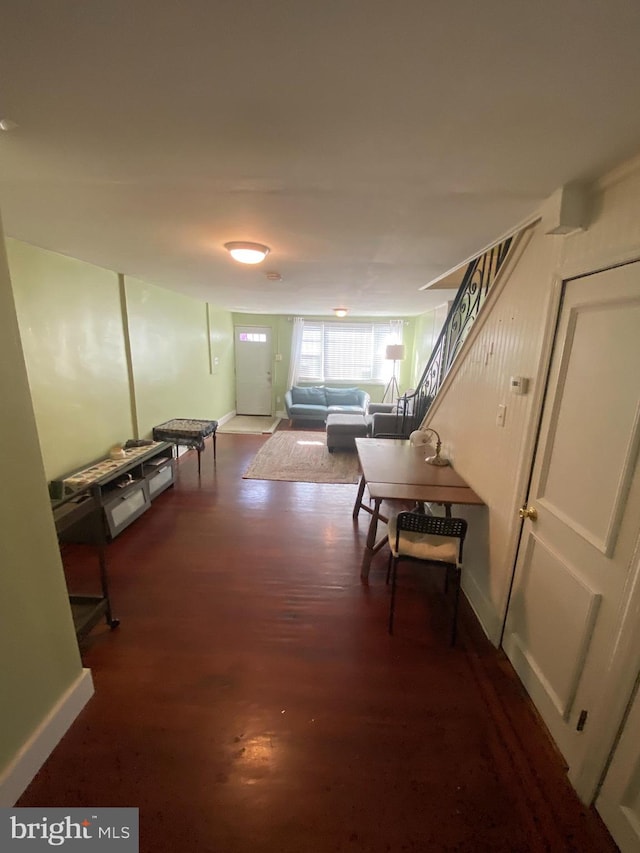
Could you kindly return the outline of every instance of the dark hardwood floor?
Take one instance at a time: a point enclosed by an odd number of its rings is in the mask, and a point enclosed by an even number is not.
[[[122,625],[112,633],[100,624],[83,647],[83,663],[92,670],[96,694],[20,800],[20,806],[137,806],[140,810],[140,850],[146,853],[331,853],[335,851],[581,851],[612,851],[616,848],[593,810],[582,807],[566,781],[564,768],[505,657],[487,642],[463,599],[458,645],[448,646],[450,613],[440,577],[425,581],[405,568],[399,596],[395,637],[387,636],[386,553],[377,554],[368,586],[360,584],[359,564],[369,517],[354,524],[350,515],[357,487],[242,480],[242,473],[267,436],[219,435],[215,473],[209,441],[198,480],[195,451],[181,457],[176,486],[157,498],[152,508],[108,547],[113,606]],[[73,548],[68,569],[78,582]]]

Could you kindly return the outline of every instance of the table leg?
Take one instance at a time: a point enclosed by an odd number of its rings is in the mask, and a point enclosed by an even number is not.
[[[201,473],[201,449],[198,445],[197,449],[198,465],[198,476],[200,479]]]
[[[360,479],[357,495],[352,514],[352,515],[355,520],[358,516],[360,509],[362,505],[362,500],[366,484],[364,475],[362,475]]]
[[[381,499],[374,499],[374,505],[371,517],[366,543],[361,566],[361,579],[364,580],[368,579],[371,562],[376,549],[375,550],[379,514]]]
[[[213,454],[214,464],[215,466],[216,458],[216,432],[214,431],[212,435],[213,445]]]

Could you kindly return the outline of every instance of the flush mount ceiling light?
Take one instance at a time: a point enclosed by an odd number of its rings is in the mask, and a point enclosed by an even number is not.
[[[258,243],[235,241],[226,243],[225,242],[224,246],[235,260],[241,263],[250,264],[256,264],[262,262],[266,257],[270,250],[267,246]]]
[[[344,308],[334,308],[333,310],[336,316],[340,318],[342,318],[346,316],[348,312],[348,309]]]

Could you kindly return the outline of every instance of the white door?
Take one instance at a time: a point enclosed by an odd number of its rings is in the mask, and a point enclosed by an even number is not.
[[[610,663],[622,617],[625,584],[632,570],[634,545],[640,532],[640,479],[638,461],[640,426],[640,264],[629,265],[566,282],[527,505],[537,510],[537,520],[524,520],[503,642],[504,649],[534,701],[573,774],[586,758],[584,730],[594,709],[606,714],[599,688]]]
[[[637,692],[626,722],[623,733],[617,747],[596,803],[597,808],[622,853],[637,853],[640,849],[640,692]]]
[[[249,415],[272,415],[272,358],[271,327],[236,326],[235,331],[236,410],[236,414]]]

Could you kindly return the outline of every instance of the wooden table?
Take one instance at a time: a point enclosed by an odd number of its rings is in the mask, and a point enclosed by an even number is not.
[[[368,579],[371,561],[374,555],[386,543],[386,536],[376,543],[378,521],[388,520],[379,512],[382,500],[396,500],[437,503],[443,504],[448,515],[452,504],[471,505],[483,505],[483,501],[451,466],[438,467],[425,463],[425,456],[432,451],[427,447],[414,447],[407,440],[356,438],[356,447],[363,473],[361,478],[352,517],[356,520],[361,509],[369,513],[371,517],[361,568],[361,579]],[[366,486],[373,501],[373,507],[362,502]]]

